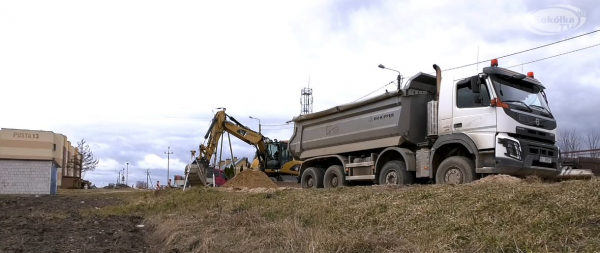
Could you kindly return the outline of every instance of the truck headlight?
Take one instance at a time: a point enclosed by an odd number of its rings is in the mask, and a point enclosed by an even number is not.
[[[519,143],[520,142],[509,139],[499,139],[499,143],[503,145],[506,149],[506,153],[505,154],[506,156],[514,158],[518,160],[521,160],[521,148]]]

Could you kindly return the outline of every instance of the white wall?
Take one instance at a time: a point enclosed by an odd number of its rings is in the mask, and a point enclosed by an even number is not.
[[[0,160],[0,194],[50,194],[52,163],[52,161],[36,161],[14,160]]]

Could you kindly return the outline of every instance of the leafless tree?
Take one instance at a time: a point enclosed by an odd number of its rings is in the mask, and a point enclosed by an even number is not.
[[[586,132],[587,144],[588,149],[592,150],[596,149],[600,149],[600,132],[593,128],[591,128]],[[592,152],[590,153],[591,157],[598,157],[600,156],[599,152]]]
[[[75,156],[71,157],[69,161],[69,166],[77,170],[81,169],[81,177],[83,177],[86,172],[95,170],[99,161],[95,159],[93,153],[90,148],[86,143],[85,139],[81,139],[81,141],[77,142],[77,148],[80,154],[80,157]]]
[[[137,187],[135,188],[142,189],[147,189],[147,185],[146,181],[137,181],[135,185]]]
[[[577,128],[575,127],[571,127],[573,128],[563,128],[559,130],[558,139],[558,145],[560,148],[562,153],[563,152],[568,152],[580,150],[581,146],[581,135]],[[566,155],[565,157],[571,157],[570,155]]]

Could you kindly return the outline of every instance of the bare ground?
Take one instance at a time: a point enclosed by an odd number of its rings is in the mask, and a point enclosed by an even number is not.
[[[68,194],[64,196],[0,196],[0,252],[132,252],[155,252],[146,239],[148,233],[146,227],[140,228],[135,226],[143,223],[143,217],[132,215],[115,215],[101,216],[94,214],[93,210],[112,205],[119,205],[123,203],[123,198],[114,194]]]
[[[184,192],[178,189],[145,192],[133,191],[68,191],[61,196],[29,197],[0,197],[0,252],[261,252],[600,252],[600,179],[553,183],[544,183],[537,180],[508,180],[502,177],[488,178],[485,183],[461,185],[421,185],[406,187],[372,186],[312,190],[280,188],[267,192],[235,191],[207,188],[193,188]],[[144,223],[143,229],[135,226]]]

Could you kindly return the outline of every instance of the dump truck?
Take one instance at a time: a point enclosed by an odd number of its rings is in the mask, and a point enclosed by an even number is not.
[[[346,185],[354,181],[366,181],[378,184],[410,184],[416,181],[459,184],[473,181],[487,174],[505,174],[517,176],[537,175],[543,178],[553,178],[560,174],[559,151],[555,143],[557,124],[548,104],[544,85],[530,72],[526,75],[499,67],[495,58],[488,67],[484,67],[481,72],[459,80],[442,80],[442,70],[434,64],[435,75],[419,72],[397,89],[369,99],[337,106],[326,110],[293,117],[294,129],[289,145],[289,149],[294,158],[302,161],[299,180],[303,188],[330,188]]]

